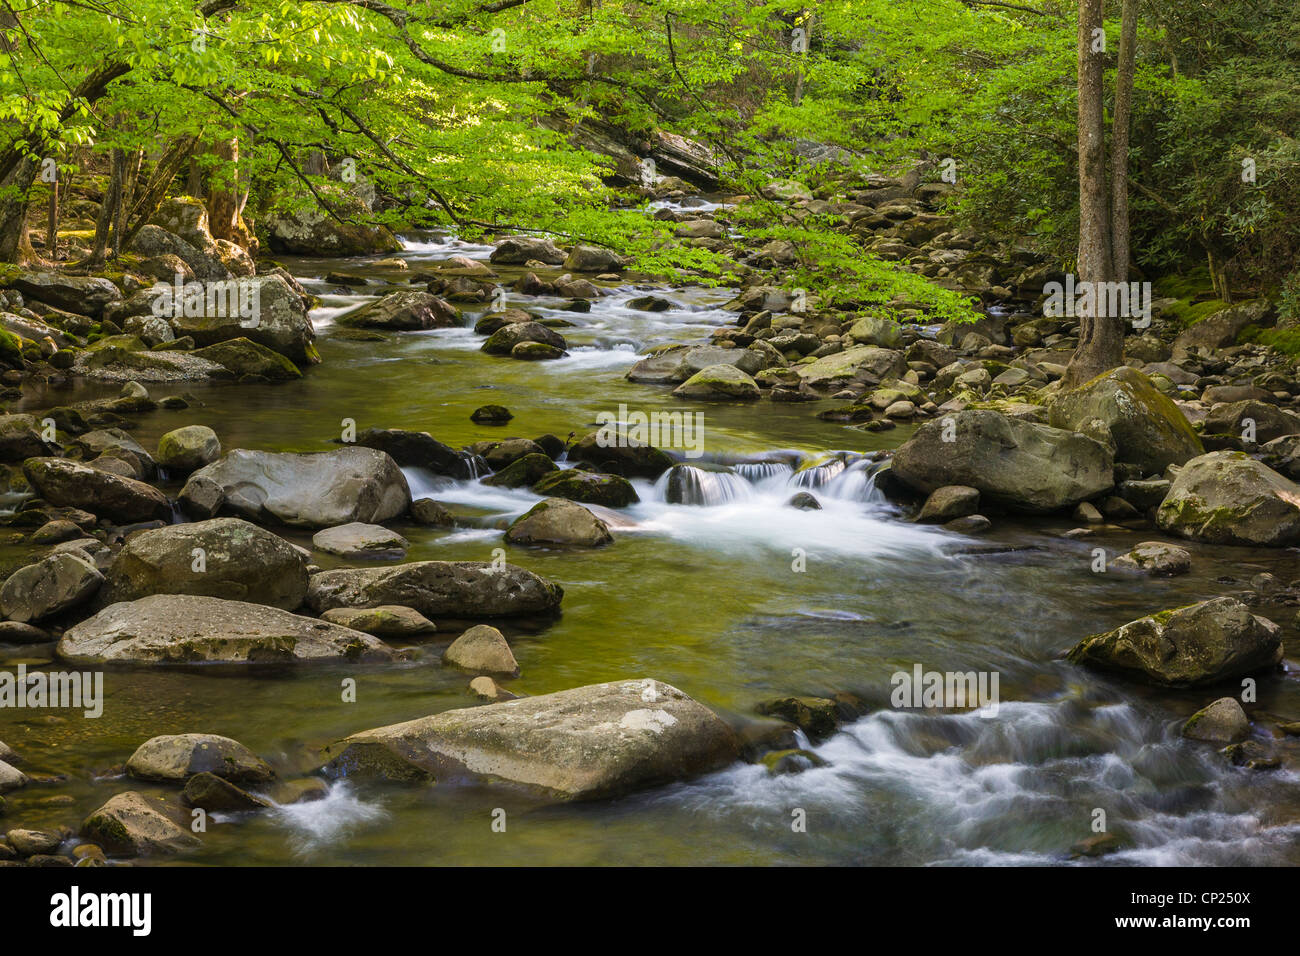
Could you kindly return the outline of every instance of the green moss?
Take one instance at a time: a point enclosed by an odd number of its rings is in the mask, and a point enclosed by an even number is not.
[[[1161,313],[1161,317],[1186,328],[1223,309],[1228,308],[1232,304],[1216,299],[1210,299],[1194,303],[1191,299],[1181,299]]]
[[[1264,345],[1284,354],[1292,356],[1300,356],[1300,329],[1267,329],[1252,325],[1244,329],[1238,338],[1238,343],[1244,343]]]

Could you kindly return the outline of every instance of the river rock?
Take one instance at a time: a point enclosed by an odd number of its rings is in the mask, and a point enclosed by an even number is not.
[[[607,524],[581,505],[563,498],[552,497],[540,502],[512,523],[505,536],[506,543],[524,545],[564,545],[595,547],[610,543],[613,539]]]
[[[219,518],[193,523],[173,525],[131,535],[110,565],[105,595],[108,604],[129,601],[155,594],[187,594],[262,604],[291,611],[302,604],[307,588],[307,561],[302,552],[283,538],[239,518]]]
[[[169,782],[183,782],[195,774],[208,772],[232,782],[265,783],[274,779],[275,774],[269,765],[241,743],[228,737],[212,734],[190,733],[156,736],[142,744],[126,762],[126,772],[138,780]]]
[[[1205,418],[1204,431],[1206,435],[1230,435],[1242,441],[1261,445],[1283,436],[1300,434],[1300,417],[1285,411],[1272,404],[1256,400],[1246,400],[1218,404],[1211,408]]]
[[[469,776],[490,783],[513,783],[559,801],[609,798],[716,770],[739,759],[739,741],[731,729],[712,712],[672,686],[654,680],[627,680],[581,687],[552,694],[457,710],[355,734],[326,749],[328,775],[359,779],[424,780]]]
[[[872,346],[855,346],[833,354],[824,356],[809,364],[796,366],[795,370],[806,386],[822,394],[831,394],[852,385],[877,385],[889,378],[902,378],[909,369],[903,352]]]
[[[412,608],[434,620],[444,617],[467,619],[549,614],[558,608],[564,593],[561,587],[525,569],[509,564],[497,567],[487,562],[423,561],[387,568],[340,569],[317,573],[309,580],[308,603],[318,614],[333,607],[370,608],[387,605],[400,605]]]
[[[54,853],[63,842],[63,838],[59,833],[45,831],[25,829],[11,829],[5,833],[5,839],[10,847],[14,849],[21,858]]]
[[[1217,451],[1192,459],[1180,470],[1156,515],[1157,525],[1164,531],[1187,538],[1217,544],[1226,544],[1286,547],[1300,542],[1300,486],[1242,452]]]
[[[9,576],[0,589],[0,610],[7,619],[23,623],[42,620],[85,603],[98,591],[104,577],[88,557],[74,553],[56,553],[34,564],[23,567]]]
[[[323,660],[389,660],[393,652],[373,636],[311,618],[302,617],[277,608],[204,596],[182,595],[155,595],[112,605],[65,632],[55,649],[61,658],[74,663],[127,662],[165,662],[186,663],[208,661],[251,663],[301,662]]]
[[[958,485],[942,486],[930,494],[917,518],[917,522],[930,523],[941,523],[978,513],[980,494],[979,490],[968,486]]]
[[[1068,653],[1070,662],[1117,671],[1161,685],[1179,687],[1208,684],[1268,669],[1282,660],[1281,628],[1268,619],[1252,614],[1247,606],[1232,598],[1222,597],[1140,618],[1114,630],[1085,638]]]
[[[57,444],[46,442],[42,436],[41,427],[34,416],[25,414],[0,415],[0,462],[20,462],[32,457],[50,456],[57,448]]]
[[[8,763],[0,759],[0,795],[26,786],[30,779],[26,775]]]
[[[389,455],[399,466],[425,468],[436,474],[463,479],[472,477],[468,456],[433,438],[429,433],[406,430],[369,428],[356,435],[355,445],[376,449]]]
[[[1093,419],[1102,421],[1109,430],[1116,444],[1116,461],[1136,464],[1144,475],[1159,474],[1170,464],[1181,464],[1205,452],[1197,435],[1174,401],[1160,392],[1146,375],[1134,368],[1123,366],[1104,373],[1075,389],[1060,393],[1050,407],[1049,422],[1053,427],[1080,432]]]
[[[310,200],[272,211],[266,221],[272,251],[294,255],[338,257],[364,256],[400,252],[403,245],[387,226],[366,224],[368,210],[360,198],[344,194],[331,193],[330,202],[335,209],[344,206],[337,215],[332,215]]]
[[[1256,299],[1232,305],[1200,319],[1177,336],[1173,343],[1173,353],[1175,358],[1186,356],[1194,347],[1209,351],[1234,345],[1238,335],[1249,325],[1263,323],[1272,308],[1267,299]]]
[[[221,487],[225,497],[224,508],[254,520],[275,520],[288,525],[323,528],[355,521],[378,523],[405,513],[410,504],[410,492],[404,475],[391,457],[381,451],[363,447],[346,447],[335,451],[307,454],[235,450],[195,473],[190,480],[209,479]]]
[[[1144,572],[1156,576],[1175,576],[1188,573],[1191,565],[1191,555],[1186,549],[1159,541],[1140,542],[1130,551],[1111,562],[1111,567]]]
[[[672,391],[673,395],[680,398],[693,399],[732,399],[755,400],[760,397],[760,391],[753,378],[733,365],[725,364],[714,364],[693,375]]]
[[[190,776],[185,782],[182,798],[188,806],[202,809],[208,812],[246,812],[267,809],[273,806],[270,801],[247,792],[213,772],[203,771]]]
[[[889,349],[898,349],[903,345],[902,327],[893,320],[870,316],[866,316],[855,321],[849,329],[848,334],[856,344],[874,346]]]
[[[461,323],[461,316],[458,310],[443,299],[429,293],[412,290],[401,290],[387,294],[356,311],[340,317],[336,321],[342,326],[354,328],[373,328],[403,331],[414,331],[458,327]]]
[[[442,654],[442,664],[474,672],[512,676],[519,676],[519,666],[506,639],[499,630],[488,625],[477,625],[462,633]]]
[[[550,473],[537,482],[531,490],[540,495],[564,498],[574,501],[614,508],[624,507],[639,501],[639,497],[630,482],[620,476],[600,474],[573,469],[566,469]]]
[[[77,507],[122,524],[155,520],[170,521],[172,514],[171,504],[163,493],[143,482],[104,471],[70,460],[54,458],[32,458],[23,463],[23,473],[42,498],[54,505]]]
[[[1099,442],[1077,433],[1007,417],[990,410],[966,410],[924,424],[893,456],[891,474],[913,488],[928,495],[944,485],[964,485],[978,489],[984,500],[1010,509],[1043,514],[1068,507],[1109,491],[1113,485],[1113,461],[1110,450]]]
[[[313,536],[312,543],[315,548],[330,553],[350,558],[390,560],[401,560],[409,546],[409,542],[399,534],[381,526],[357,522],[320,530]]]
[[[1216,700],[1196,713],[1186,722],[1182,730],[1182,736],[1192,739],[1222,744],[1228,744],[1244,738],[1249,734],[1250,727],[1248,718],[1240,703],[1233,697],[1224,697]]]
[[[188,474],[218,459],[221,454],[221,446],[219,438],[211,428],[201,425],[190,425],[167,432],[159,439],[156,463],[177,473]]]
[[[572,248],[563,263],[563,268],[574,272],[611,273],[621,272],[624,266],[623,259],[611,250],[601,247],[578,244]]]
[[[237,299],[246,297],[249,315],[245,316],[236,308],[204,309],[202,315],[173,314],[177,309],[165,312],[177,337],[189,336],[200,347],[235,339],[245,338],[283,355],[300,365],[312,364],[320,360],[314,344],[315,332],[301,298],[280,275],[270,274],[230,281],[248,285],[248,290],[240,294]]]
[[[516,236],[503,239],[496,247],[488,258],[491,263],[506,265],[521,265],[533,260],[549,265],[560,265],[566,261],[566,254],[550,239],[525,236]]]
[[[602,428],[585,436],[570,447],[568,456],[571,461],[587,463],[597,468],[602,472],[632,478],[656,479],[674,465],[674,459],[665,452],[630,435],[618,434],[615,430]]]
[[[136,791],[127,791],[113,797],[86,818],[81,827],[80,836],[100,846],[108,854],[118,856],[142,856],[177,853],[197,848],[202,844],[191,832],[176,822],[181,816],[178,808],[156,797],[148,797]]]
[[[523,342],[533,342],[545,344],[560,350],[567,349],[567,344],[563,336],[539,322],[531,321],[510,324],[502,327],[490,335],[480,348],[484,353],[499,355],[509,355],[516,346]]]
[[[437,629],[435,623],[411,608],[395,605],[389,605],[363,609],[342,607],[326,610],[320,615],[323,620],[380,637],[389,638],[434,633]]]
[[[526,455],[510,463],[494,474],[482,479],[484,485],[513,488],[531,486],[545,476],[559,470],[553,460],[545,454],[538,453]]]
[[[216,343],[189,353],[190,356],[218,366],[227,373],[224,377],[237,379],[241,381],[265,381],[274,382],[289,381],[302,378],[303,374],[290,359],[278,352],[245,337],[239,337]]]
[[[66,275],[58,272],[20,271],[3,284],[19,291],[29,298],[61,310],[99,318],[107,305],[122,299],[122,292],[107,278]]]

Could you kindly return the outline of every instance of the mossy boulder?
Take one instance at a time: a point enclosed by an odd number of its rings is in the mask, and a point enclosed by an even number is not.
[[[188,474],[218,459],[221,454],[221,446],[219,438],[211,428],[201,425],[190,425],[167,432],[159,440],[156,461],[158,465],[181,474]]]
[[[575,469],[567,469],[548,474],[535,484],[532,490],[537,494],[568,499],[574,501],[614,508],[624,507],[639,501],[639,497],[630,482],[620,476],[588,472]]]
[[[757,400],[761,394],[758,386],[750,375],[730,364],[715,364],[702,369],[673,390],[673,395],[679,398],[703,400],[718,399]]]
[[[1286,547],[1300,543],[1300,486],[1242,452],[1217,451],[1192,459],[1183,466],[1156,514],[1157,525],[1164,531],[1186,538],[1216,544]]]
[[[138,747],[126,763],[126,773],[135,779],[162,782],[183,782],[195,774],[208,772],[232,782],[251,784],[267,783],[276,778],[272,768],[244,745],[233,739],[215,734],[188,733],[153,737]]]
[[[1199,438],[1184,415],[1172,399],[1162,393],[1144,373],[1125,365],[1098,376],[1076,389],[1061,393],[1050,406],[1049,423],[1054,427],[1078,432],[1091,420],[1100,420],[1106,425],[1115,441],[1117,461],[1138,465],[1146,475],[1160,473],[1170,464],[1182,464],[1204,452]]]
[[[388,294],[354,312],[340,317],[337,321],[341,326],[353,328],[372,328],[401,331],[416,331],[432,329],[458,327],[462,321],[459,311],[444,300],[427,292],[412,290],[400,290]]]
[[[1240,703],[1234,697],[1224,697],[1216,700],[1192,716],[1185,724],[1182,730],[1182,736],[1192,739],[1224,744],[1228,744],[1242,739],[1249,734],[1249,720]]]
[[[505,536],[506,543],[526,545],[561,545],[591,547],[607,544],[613,540],[607,524],[581,505],[567,499],[552,497],[540,502],[513,522]]]
[[[1234,599],[1222,597],[1144,617],[1107,632],[1086,637],[1068,653],[1070,662],[1119,672],[1159,685],[1178,687],[1204,685],[1262,671],[1282,661],[1281,628]]]
[[[147,796],[135,791],[127,791],[116,795],[87,817],[81,827],[80,836],[99,846],[110,855],[128,857],[168,854],[197,849],[202,843],[182,824],[182,809],[157,797]]]
[[[302,373],[288,357],[247,338],[240,337],[211,345],[194,351],[192,355],[215,363],[228,371],[234,378],[263,379],[270,381],[286,381],[302,378]]]

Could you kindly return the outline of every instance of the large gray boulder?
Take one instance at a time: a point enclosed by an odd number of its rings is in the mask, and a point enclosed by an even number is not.
[[[300,364],[310,364],[320,361],[314,344],[315,332],[301,298],[279,275],[269,274],[229,281],[248,285],[248,290],[239,294],[246,297],[252,314],[247,316],[227,305],[209,310],[206,301],[202,315],[174,314],[187,311],[173,308],[164,311],[177,337],[191,336],[199,347],[244,337],[281,354]]]
[[[627,680],[581,687],[542,696],[453,711],[355,734],[326,749],[327,774],[362,779],[425,780],[468,776],[485,782],[514,784],[559,801],[608,798],[719,769],[739,758],[739,744],[731,728],[708,709],[669,684],[651,680]]]
[[[1231,305],[1196,322],[1177,336],[1173,343],[1174,358],[1185,356],[1194,348],[1210,351],[1233,345],[1241,331],[1251,324],[1267,324],[1273,306],[1265,299],[1257,299]]]
[[[197,849],[202,843],[183,825],[184,811],[177,805],[168,803],[158,797],[147,796],[135,791],[127,791],[116,795],[87,817],[82,825],[80,833],[86,840],[100,846],[107,854],[127,857],[168,854]]]
[[[524,264],[532,259],[551,265],[559,265],[565,262],[567,256],[551,239],[527,236],[516,236],[503,239],[490,254],[489,261],[498,264]]]
[[[1049,422],[1053,427],[1079,432],[1093,420],[1100,420],[1107,426],[1116,444],[1116,460],[1140,466],[1144,474],[1159,474],[1170,464],[1182,464],[1204,452],[1199,438],[1177,405],[1158,390],[1147,376],[1138,370],[1125,366],[1104,373],[1075,389],[1060,393],[1050,407]]]
[[[45,441],[42,434],[41,427],[34,416],[27,414],[0,414],[0,462],[20,462],[31,457],[47,456],[56,450],[56,445]]]
[[[7,620],[22,622],[39,621],[83,604],[96,593],[104,579],[92,560],[81,552],[64,552],[51,555],[34,564],[21,568],[8,577],[0,589],[0,611]]]
[[[17,290],[27,297],[65,311],[98,318],[106,306],[121,299],[123,293],[107,278],[65,275],[57,272],[20,271],[4,284]]]
[[[903,352],[873,346],[865,345],[845,349],[838,353],[822,357],[811,363],[794,367],[804,385],[821,393],[831,393],[850,385],[862,384],[875,385],[889,378],[901,378],[909,369]]]
[[[440,617],[470,619],[547,614],[558,609],[563,596],[561,587],[529,571],[511,564],[496,565],[486,562],[422,561],[389,567],[322,571],[312,576],[309,583],[308,605],[318,613],[333,608],[370,608],[387,605],[400,605],[412,608],[435,621]]]
[[[443,299],[429,293],[416,290],[399,290],[385,295],[355,311],[340,317],[337,321],[340,325],[357,328],[373,328],[403,331],[416,331],[460,326],[461,318],[459,311]]]
[[[1082,434],[1007,417],[990,410],[966,410],[924,424],[893,456],[892,474],[907,485],[927,495],[946,485],[965,485],[979,490],[982,501],[1015,510],[1041,514],[1065,508],[1108,491],[1113,485],[1113,460],[1110,448]]]
[[[130,536],[108,570],[105,598],[108,603],[131,601],[153,594],[188,594],[251,602],[293,611],[302,604],[308,586],[307,561],[302,551],[279,536],[239,518],[219,518],[140,532]]]
[[[1166,532],[1207,543],[1283,547],[1300,543],[1300,486],[1244,453],[1224,450],[1210,453],[1191,460],[1182,467],[1156,514],[1157,525]]]
[[[594,547],[610,543],[613,539],[607,524],[580,504],[561,498],[547,498],[514,521],[506,532],[505,539],[509,544],[546,546],[550,545]]]
[[[215,734],[188,733],[153,737],[138,748],[127,761],[126,770],[129,775],[139,780],[182,783],[195,774],[209,772],[232,782],[250,784],[266,783],[276,778],[272,768],[244,745],[233,739]]]
[[[76,663],[131,662],[191,663],[208,661],[250,663],[302,662],[324,660],[391,660],[393,652],[374,636],[275,608],[205,596],[182,595],[155,595],[112,605],[65,632],[56,648],[61,659]]]
[[[23,463],[23,473],[41,498],[56,506],[80,508],[101,517],[123,524],[153,520],[170,521],[173,511],[166,495],[146,483],[98,469],[70,460],[55,458],[32,458]]]
[[[1234,599],[1222,597],[1144,617],[1107,632],[1086,637],[1068,653],[1071,662],[1120,672],[1165,686],[1185,687],[1212,683],[1263,670],[1282,661],[1281,628]]]
[[[205,479],[216,483],[225,493],[224,509],[254,520],[273,520],[294,526],[323,528],[358,521],[376,524],[403,514],[410,505],[410,492],[404,475],[390,456],[372,448],[346,447],[334,451],[302,454],[236,450],[194,473],[190,481]]]

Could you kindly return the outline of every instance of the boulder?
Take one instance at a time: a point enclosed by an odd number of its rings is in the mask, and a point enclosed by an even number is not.
[[[978,489],[986,502],[1029,513],[1045,513],[1072,506],[1110,490],[1113,485],[1113,458],[1108,447],[1082,434],[1003,416],[991,410],[966,410],[924,424],[893,456],[891,474],[909,486],[927,495],[946,485],[963,485]]]
[[[238,337],[192,351],[191,356],[218,366],[226,372],[230,378],[255,381],[264,380],[273,382],[288,381],[302,378],[303,374],[293,362],[278,352],[243,337]]]
[[[901,326],[893,320],[869,316],[864,316],[851,325],[848,334],[856,344],[874,346],[889,349],[899,349],[902,345],[903,339]]]
[[[409,546],[409,542],[399,534],[381,526],[359,522],[355,522],[318,531],[313,537],[312,545],[319,550],[349,558],[393,560],[401,560]]]
[[[851,385],[876,385],[889,378],[902,378],[909,370],[903,352],[864,345],[849,348],[817,359],[813,362],[795,368],[804,385],[820,393],[832,393]]]
[[[155,306],[155,314],[162,308],[177,336],[189,336],[200,347],[235,339],[245,338],[283,355],[300,365],[311,364],[320,361],[314,343],[314,329],[301,298],[281,276],[274,274],[229,281],[243,283],[237,297],[228,297],[223,307],[210,309],[206,303],[200,314],[192,315],[174,305],[168,309],[164,304]],[[247,309],[232,308],[228,301],[237,298]]]
[[[373,608],[388,605],[399,605],[412,608],[434,620],[444,617],[467,619],[549,614],[559,607],[564,592],[559,586],[531,572],[511,564],[496,566],[487,562],[423,561],[391,567],[329,570],[314,574],[309,582],[308,603],[318,613],[334,608]]]
[[[1204,430],[1205,435],[1229,435],[1244,442],[1249,438],[1250,443],[1261,445],[1285,436],[1300,434],[1300,417],[1285,411],[1272,404],[1256,400],[1244,400],[1218,404],[1211,408],[1205,417]]]
[[[54,458],[32,458],[23,463],[23,473],[42,498],[54,505],[80,508],[96,515],[122,524],[155,520],[171,521],[172,509],[167,497],[160,491],[143,482],[104,471],[70,460]]]
[[[267,809],[273,806],[270,801],[247,792],[214,773],[205,771],[194,774],[186,780],[182,797],[187,806],[203,809],[208,812],[246,812]]]
[[[518,676],[519,666],[506,639],[499,630],[488,625],[477,625],[462,633],[442,654],[442,664],[479,673]]]
[[[487,354],[509,355],[517,345],[523,342],[532,342],[545,344],[561,350],[567,347],[565,339],[561,335],[542,323],[534,321],[507,324],[491,334],[480,348]]]
[[[624,507],[639,501],[639,497],[630,482],[620,476],[600,474],[574,469],[566,469],[550,473],[536,483],[531,490],[540,495],[563,498],[579,502],[614,508]]]
[[[301,550],[282,538],[239,518],[219,518],[192,523],[172,525],[131,535],[109,566],[105,596],[107,604],[129,601],[155,594],[184,594],[251,602],[292,611],[302,604],[307,590],[307,562]]]
[[[559,470],[553,460],[545,454],[537,453],[526,455],[508,464],[492,475],[481,480],[486,485],[512,488],[530,486],[548,474]]]
[[[1146,375],[1136,369],[1125,366],[1107,372],[1072,390],[1061,392],[1050,407],[1049,422],[1053,427],[1080,432],[1091,420],[1101,420],[1107,427],[1116,443],[1116,461],[1138,465],[1144,474],[1159,474],[1170,464],[1182,464],[1204,452],[1197,434],[1173,400],[1160,392]]]
[[[622,271],[624,264],[622,258],[611,250],[605,248],[580,244],[573,246],[563,264],[564,269],[576,272],[613,273]]]
[[[256,521],[272,519],[293,526],[324,528],[356,521],[378,523],[405,513],[411,502],[407,480],[394,460],[383,452],[367,447],[346,447],[335,451],[305,454],[236,450],[194,473],[190,480],[206,479],[216,483],[225,494],[224,508]]]
[[[674,459],[664,451],[628,435],[622,434],[611,428],[602,428],[583,437],[569,449],[568,456],[571,461],[587,463],[607,473],[632,478],[656,479],[674,465]]]
[[[565,262],[567,256],[551,239],[522,236],[504,238],[491,253],[489,261],[496,264],[509,265],[522,265],[530,261],[537,261],[550,265],[559,265]]]
[[[26,414],[0,414],[0,462],[18,463],[32,457],[48,456],[56,450],[57,446],[44,440],[40,425],[34,416]]]
[[[1232,598],[1222,597],[1140,618],[1109,632],[1093,635],[1080,642],[1068,653],[1070,662],[1119,672],[1165,686],[1184,687],[1214,683],[1267,669],[1282,660],[1281,628],[1269,620],[1251,613],[1248,607]]]
[[[1233,697],[1223,697],[1214,701],[1194,714],[1185,724],[1182,730],[1182,736],[1192,739],[1221,744],[1229,744],[1245,738],[1249,733],[1250,727],[1248,718],[1240,703]]]
[[[552,497],[540,502],[512,523],[505,536],[506,543],[524,545],[565,545],[594,547],[610,543],[613,539],[607,524],[581,505],[563,498]]]
[[[1157,525],[1166,532],[1207,543],[1283,547],[1300,543],[1300,486],[1242,452],[1217,451],[1192,459],[1182,467],[1156,514]]]
[[[23,773],[6,762],[0,759],[0,794],[24,787],[29,782],[29,778]]]
[[[1114,559],[1110,566],[1114,568],[1144,572],[1154,576],[1175,576],[1188,573],[1191,565],[1191,554],[1185,549],[1177,546],[1156,541],[1140,542],[1130,551]]]
[[[11,574],[0,588],[0,611],[8,620],[23,623],[42,620],[85,603],[97,592],[105,578],[86,555],[71,552],[53,554],[34,564],[23,567]]]
[[[99,846],[110,855],[131,857],[177,853],[197,848],[202,844],[191,832],[177,823],[182,818],[177,808],[156,797],[148,797],[136,791],[127,791],[113,797],[86,818],[81,827],[80,836]]]
[[[413,290],[401,290],[387,294],[355,311],[342,316],[336,320],[342,326],[354,328],[373,328],[403,331],[415,331],[457,327],[462,323],[459,311],[444,300],[430,293]]]
[[[952,485],[938,488],[928,496],[917,519],[920,523],[941,523],[978,513],[980,494],[977,488],[959,485]]]
[[[282,208],[271,213],[265,220],[272,251],[294,255],[329,257],[349,257],[385,254],[402,251],[402,244],[386,226],[367,224],[368,210],[362,200],[332,189],[328,200],[339,213],[332,215],[310,200],[291,208]]]
[[[558,801],[610,798],[723,768],[739,758],[740,744],[731,729],[712,712],[672,686],[654,680],[627,680],[581,687],[552,694],[457,710],[355,734],[326,749],[326,773],[338,777],[408,781],[463,777],[522,787]]]
[[[726,364],[714,364],[693,375],[672,391],[673,395],[680,398],[693,399],[731,399],[754,400],[760,398],[760,390],[751,376],[732,365]]]
[[[155,595],[112,605],[65,632],[55,649],[61,658],[74,663],[131,662],[162,662],[185,663],[209,661],[248,663],[274,663],[328,660],[388,660],[394,656],[389,648],[373,636],[275,608],[205,596],[183,595]]]
[[[355,445],[376,449],[389,455],[399,466],[425,468],[436,474],[459,478],[471,478],[472,474],[469,456],[440,442],[427,433],[397,429],[383,429],[369,428],[356,435]]]
[[[121,291],[110,281],[104,278],[67,275],[55,272],[19,271],[5,283],[7,287],[16,289],[26,297],[64,311],[99,318],[107,306],[123,298]]]
[[[139,780],[165,782],[183,782],[198,773],[210,773],[232,782],[251,784],[266,783],[274,779],[275,774],[269,765],[241,743],[230,738],[214,734],[188,733],[153,737],[138,747],[126,763],[126,773]]]
[[[128,244],[128,250],[142,256],[149,264],[146,274],[171,284],[179,273],[183,282],[198,280],[213,280],[230,278],[231,272],[215,254],[215,248],[209,253],[171,231],[155,223],[148,223],[140,228]],[[104,317],[115,319],[110,308]],[[177,268],[177,262],[184,268]]]
[[[188,474],[218,459],[221,454],[221,446],[219,438],[211,428],[201,425],[190,425],[167,432],[159,440],[156,461],[158,465],[180,474]]]
[[[1240,332],[1250,325],[1263,323],[1273,308],[1266,299],[1257,299],[1232,305],[1200,319],[1178,335],[1173,344],[1173,353],[1176,358],[1186,356],[1194,347],[1210,351],[1234,345]]]

